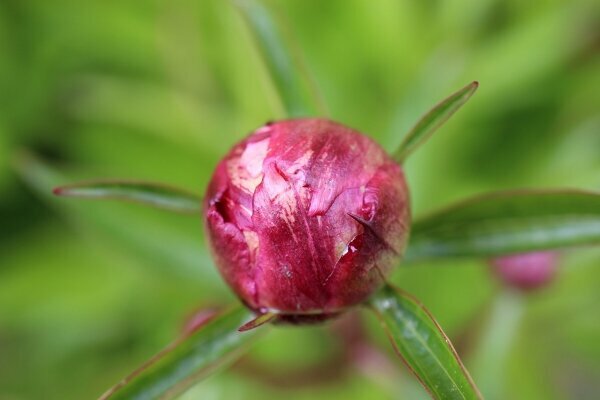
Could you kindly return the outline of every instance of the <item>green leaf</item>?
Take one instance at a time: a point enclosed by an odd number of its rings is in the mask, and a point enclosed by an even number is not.
[[[12,166],[15,173],[43,202],[56,211],[79,231],[99,235],[103,242],[110,246],[134,254],[152,267],[161,266],[161,272],[178,275],[187,279],[200,280],[199,284],[221,281],[214,269],[200,267],[212,265],[212,259],[204,247],[198,241],[202,231],[195,221],[190,221],[186,218],[177,218],[159,213],[147,213],[142,209],[130,210],[130,207],[98,207],[80,202],[67,201],[52,195],[52,189],[62,182],[73,180],[72,176],[66,175],[43,160],[23,149],[12,158]],[[96,243],[96,238],[92,239],[90,235],[83,235]]]
[[[75,197],[90,199],[108,199],[128,201],[139,203],[171,211],[195,214],[200,213],[201,207],[201,198],[184,190],[156,183],[125,181],[92,181],[54,188],[53,193],[58,196]]]
[[[579,245],[600,244],[600,194],[574,190],[554,190],[550,191],[530,190],[498,192],[475,197],[416,221],[413,225],[406,260],[411,261],[432,258],[459,256],[470,256],[483,257]]]
[[[285,31],[286,24],[282,21],[282,17],[276,18],[260,1],[252,0],[236,0],[235,2],[241,11],[254,37],[256,44],[289,118],[313,115],[327,115],[326,108],[320,96],[315,83],[303,62],[298,46],[291,39],[291,35]]]
[[[399,163],[403,163],[408,156],[418,147],[431,137],[435,131],[443,125],[457,110],[461,108],[474,93],[477,89],[479,85],[476,80],[443,100],[421,118],[406,136],[393,155],[393,158]]]
[[[414,297],[400,290],[387,286],[374,295],[369,304],[372,309],[376,313],[388,335],[393,346],[399,355],[434,399],[481,399],[481,395],[463,365],[449,340],[431,315]]]
[[[251,312],[242,307],[238,307],[213,319],[201,328],[177,340],[133,373],[103,395],[99,400],[138,399],[170,399],[182,393],[194,384],[206,378],[218,369],[227,365],[239,358],[252,342],[259,337],[263,329],[256,329],[245,333],[238,332],[238,328],[254,317]]]

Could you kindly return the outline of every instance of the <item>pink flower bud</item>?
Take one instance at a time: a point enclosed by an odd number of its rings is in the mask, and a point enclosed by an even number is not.
[[[553,278],[555,274],[557,265],[557,257],[556,253],[550,252],[534,252],[530,253],[516,254],[497,258],[492,260],[491,263],[495,273],[505,285],[523,290],[532,290],[547,285]]]
[[[224,279],[248,307],[259,312],[273,311],[298,322],[298,317],[313,316],[318,319],[325,314],[334,314],[363,301],[381,286],[405,248],[410,222],[408,193],[402,169],[374,141],[347,127],[324,119],[293,119],[267,124],[236,145],[218,165],[207,190],[204,207],[207,235],[217,264]]]

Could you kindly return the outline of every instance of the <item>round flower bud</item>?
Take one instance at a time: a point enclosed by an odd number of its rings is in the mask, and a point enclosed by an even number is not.
[[[402,169],[374,141],[347,127],[325,119],[294,119],[269,123],[255,131],[235,146],[217,166],[206,193],[204,206],[205,226],[212,252],[223,278],[248,307],[258,312],[274,312],[297,322],[304,318],[318,320],[364,301],[369,295],[382,286],[393,266],[398,263],[406,244],[410,222],[408,192]]]
[[[517,254],[495,258],[490,262],[495,273],[505,285],[522,290],[533,290],[547,285],[554,278],[557,266],[557,257],[556,253],[550,252],[534,252],[530,253]]]

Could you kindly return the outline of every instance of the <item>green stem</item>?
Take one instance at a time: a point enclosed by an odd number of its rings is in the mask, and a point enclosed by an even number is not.
[[[523,299],[521,295],[512,291],[503,290],[495,300],[487,323],[484,329],[478,346],[474,349],[471,370],[487,400],[498,400],[507,398],[504,388],[506,379],[505,374],[507,362],[511,348],[517,335],[524,311]]]

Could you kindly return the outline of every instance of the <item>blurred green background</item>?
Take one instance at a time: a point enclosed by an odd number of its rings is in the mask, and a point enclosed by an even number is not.
[[[202,193],[216,162],[234,142],[266,121],[283,116],[274,90],[241,17],[231,2],[219,0],[51,0],[1,0],[0,15],[0,399],[93,399],[176,337],[185,318],[200,307],[236,302],[220,279],[204,246],[201,220],[125,204],[90,202],[51,198],[51,187],[80,179],[121,177],[169,182]],[[330,108],[332,118],[369,134],[391,151],[421,114],[440,99],[476,78],[482,86],[470,102],[406,164],[415,216],[474,193],[512,187],[553,187],[600,188],[600,9],[598,1],[451,0],[292,0],[267,3],[284,18]],[[600,394],[600,250],[587,248],[564,252],[557,280],[547,289],[525,296],[504,291],[489,272],[485,260],[456,260],[428,265],[399,266],[392,281],[422,299],[456,343],[473,375],[488,398],[535,399],[597,399]],[[184,399],[238,399],[286,397],[290,399],[411,399],[428,398],[392,353],[372,316],[364,319],[381,352],[389,356],[393,366],[344,363],[342,379],[296,387],[276,387],[240,368],[217,375],[185,394]],[[277,328],[252,351],[251,358],[280,372],[314,366],[340,352],[340,342],[327,327]]]

